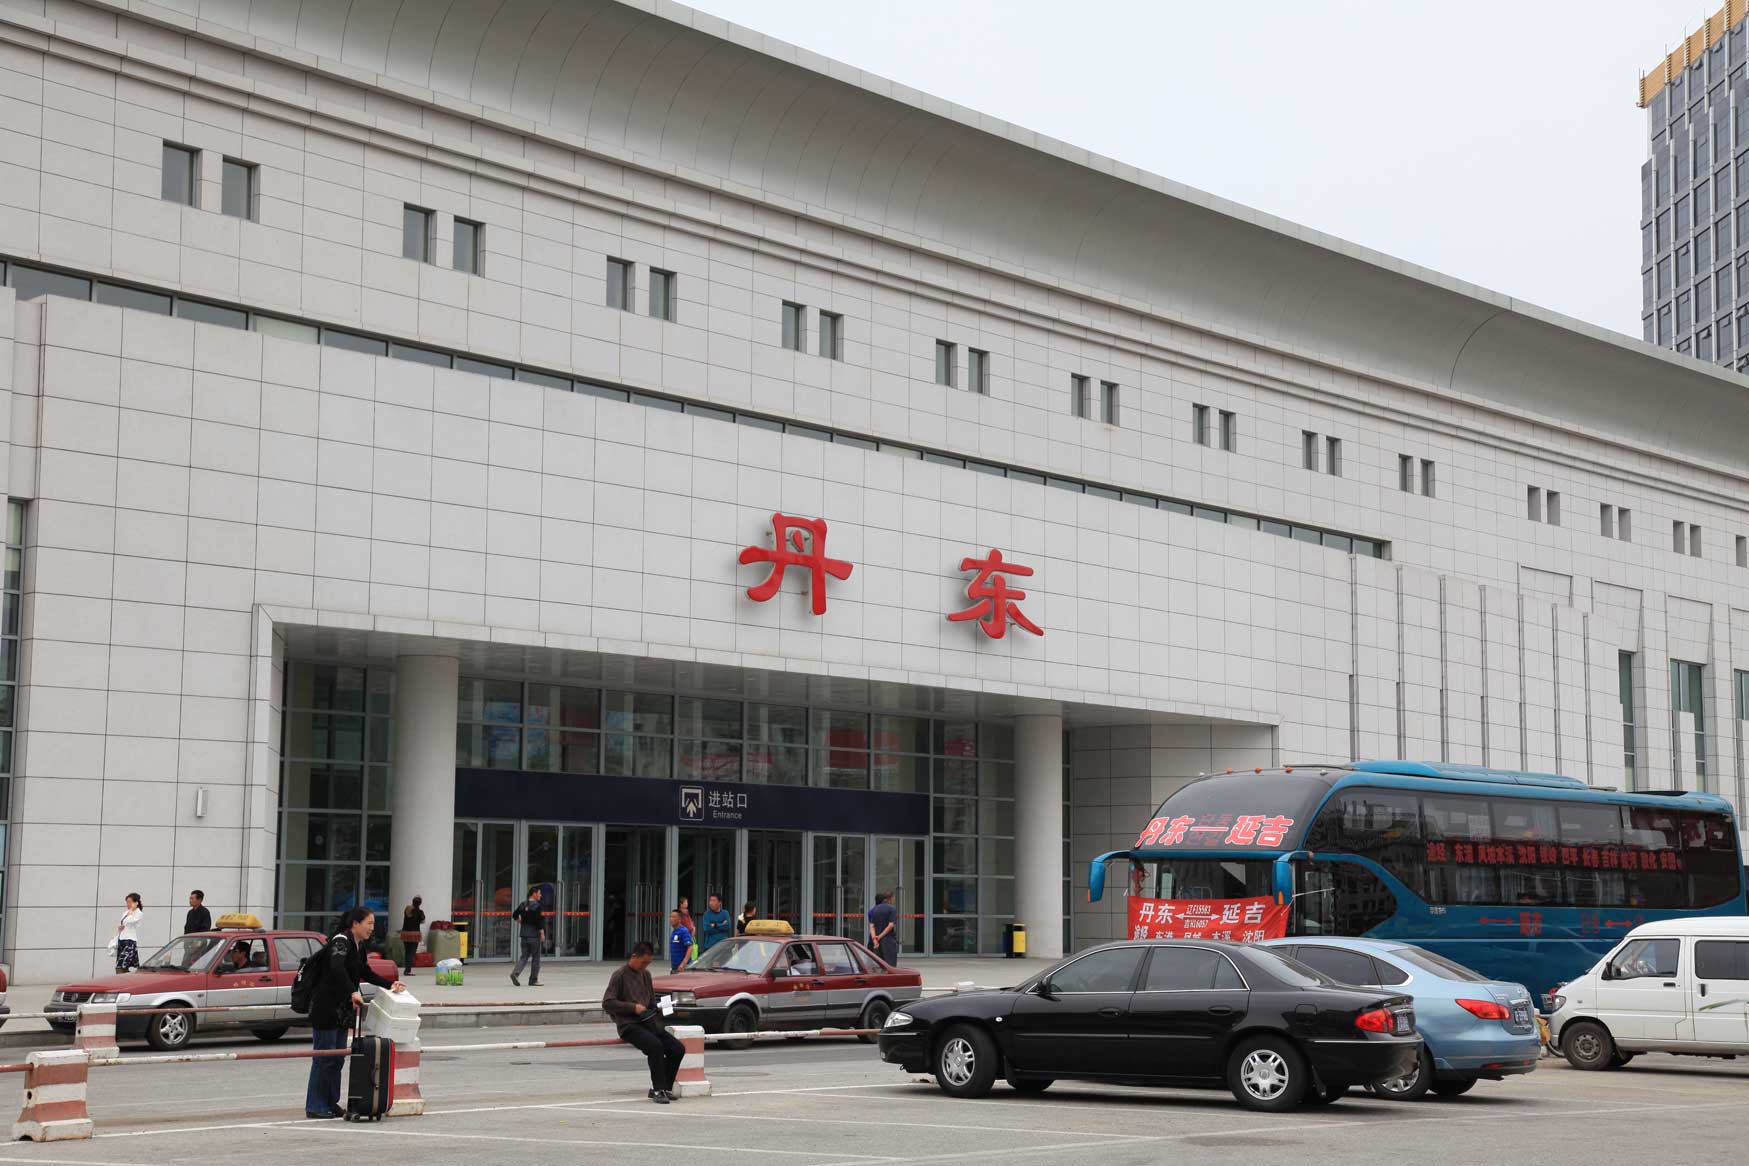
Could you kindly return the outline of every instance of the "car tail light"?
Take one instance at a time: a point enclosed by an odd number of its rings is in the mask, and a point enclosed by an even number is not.
[[[1355,1026],[1364,1031],[1382,1033],[1391,1033],[1395,1025],[1395,1018],[1388,1009],[1378,1008],[1361,1013],[1354,1019]]]
[[[1510,1009],[1498,1002],[1467,999],[1459,999],[1455,1002],[1464,1010],[1481,1019],[1488,1020],[1507,1021],[1511,1015]]]
[[[9,986],[8,980],[7,971],[3,966],[0,966],[0,993],[7,991]]]

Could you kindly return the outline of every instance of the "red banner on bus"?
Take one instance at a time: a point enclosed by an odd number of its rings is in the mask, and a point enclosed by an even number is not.
[[[1152,899],[1132,896],[1129,900],[1129,936],[1133,939],[1213,939],[1248,942],[1285,936],[1289,907],[1268,898],[1201,900]]]

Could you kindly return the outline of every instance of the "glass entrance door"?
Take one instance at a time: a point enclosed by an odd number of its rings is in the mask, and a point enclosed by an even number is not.
[[[805,931],[802,909],[802,837],[799,832],[758,830],[749,830],[747,841],[748,866],[746,883],[748,898],[756,905],[760,917],[782,919],[799,932]]]
[[[892,893],[898,917],[897,935],[901,953],[921,954],[923,950],[926,898],[925,891],[925,840],[921,838],[877,837],[874,841],[874,883],[871,896],[884,891]]]
[[[640,940],[650,942],[659,952],[666,953],[666,918],[669,905],[663,902],[666,867],[666,828],[660,827],[607,826],[604,846],[603,957],[610,960],[625,959],[632,945]]]
[[[477,922],[470,939],[470,956],[477,954],[481,958],[508,958],[514,954],[515,946],[510,913],[520,900],[517,879],[520,869],[516,854],[517,828],[514,822],[486,822],[480,824],[479,876],[476,882]]]
[[[543,902],[551,920],[544,949],[546,955],[587,958],[591,953],[590,932],[594,825],[525,824],[525,877],[519,891],[525,895],[528,887],[541,886]]]
[[[867,866],[868,852],[866,836],[815,834],[813,838],[813,896],[812,929],[820,933],[842,935],[860,940],[866,936],[863,921],[872,902],[867,893]]]
[[[710,894],[718,894],[732,918],[741,905],[733,903],[735,859],[735,830],[682,828],[678,832],[677,894],[688,899],[695,924],[702,925]]]

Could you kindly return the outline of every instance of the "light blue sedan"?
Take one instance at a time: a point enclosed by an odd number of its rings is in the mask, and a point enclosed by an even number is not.
[[[1431,1091],[1440,1096],[1458,1096],[1470,1090],[1478,1079],[1497,1080],[1534,1071],[1540,1052],[1540,1040],[1529,991],[1519,984],[1488,979],[1448,959],[1407,943],[1356,938],[1307,936],[1266,941],[1263,945],[1293,958],[1340,983],[1394,988],[1413,995],[1417,1029],[1425,1045],[1414,1073],[1370,1087],[1380,1097],[1413,1101]]]

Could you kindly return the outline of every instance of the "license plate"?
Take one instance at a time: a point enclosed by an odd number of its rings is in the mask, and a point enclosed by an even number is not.
[[[1412,1031],[1412,1023],[1408,1013],[1396,1013],[1394,1017],[1393,1033],[1397,1035],[1406,1035]]]
[[[1524,1027],[1529,1027],[1531,1023],[1531,1019],[1528,1007],[1515,1007],[1512,1012],[1512,1018],[1515,1026]]]

